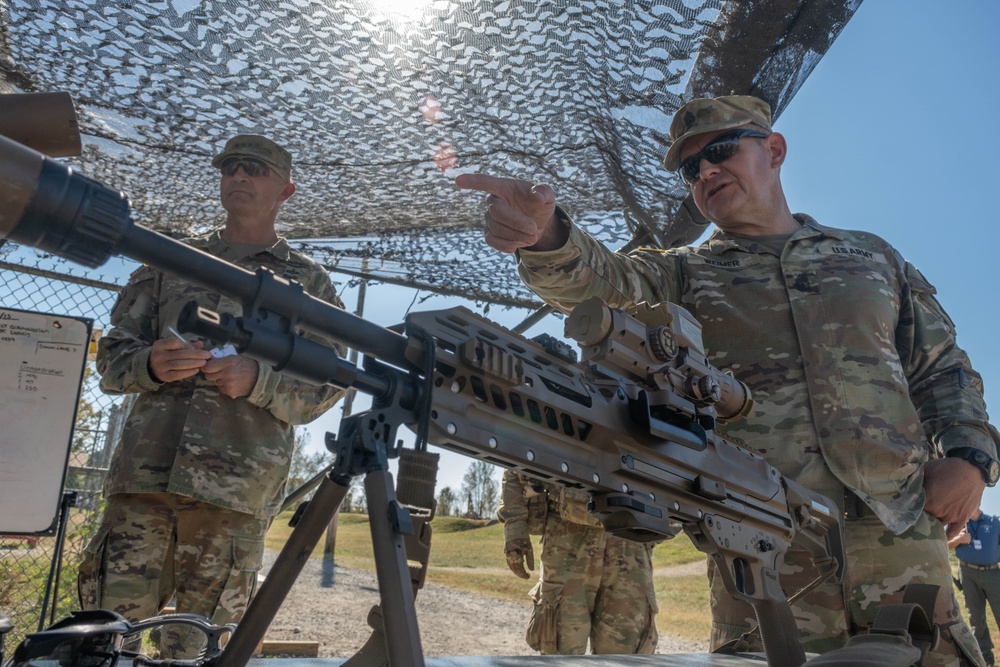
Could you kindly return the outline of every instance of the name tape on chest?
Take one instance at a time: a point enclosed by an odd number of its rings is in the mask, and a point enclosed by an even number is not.
[[[846,255],[865,260],[881,264],[886,264],[887,260],[884,254],[873,252],[869,250],[841,244],[842,245],[821,246],[817,248],[817,253],[825,255]]]
[[[741,269],[756,263],[756,256],[749,256],[723,259],[706,257],[698,255],[692,254],[688,256],[687,261],[690,264],[704,265],[722,269]]]
[[[816,254],[831,257],[848,257],[865,262],[886,265],[888,262],[885,254],[840,243],[829,245],[820,245],[815,248]],[[753,254],[741,254],[735,257],[712,257],[691,253],[686,258],[688,264],[701,265],[730,270],[737,270],[749,267],[759,263],[761,259],[759,255]],[[773,257],[773,261],[778,262],[777,257]]]

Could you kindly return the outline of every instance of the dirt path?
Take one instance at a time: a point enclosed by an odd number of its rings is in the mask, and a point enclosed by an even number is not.
[[[374,573],[336,566],[331,569],[318,559],[310,559],[265,636],[269,640],[317,641],[320,645],[320,657],[349,657],[365,643],[371,632],[366,622],[368,610],[380,600]],[[435,584],[427,584],[417,597],[416,609],[423,648],[426,656],[501,655],[532,655],[522,638],[530,613],[530,605],[487,598]],[[702,652],[706,645],[661,635],[657,653]],[[270,568],[274,555],[269,553],[265,563],[265,572]],[[496,576],[507,576],[509,572],[497,570]]]

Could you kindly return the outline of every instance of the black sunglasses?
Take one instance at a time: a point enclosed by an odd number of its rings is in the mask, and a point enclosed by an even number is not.
[[[700,165],[702,158],[713,164],[719,164],[733,157],[739,149],[740,139],[744,137],[757,138],[766,138],[768,134],[750,129],[737,129],[721,135],[705,146],[698,152],[682,160],[679,167],[679,172],[681,176],[689,185],[694,183],[700,176]]]
[[[223,176],[231,176],[235,175],[238,169],[242,168],[245,173],[251,177],[266,176],[270,175],[270,169],[267,165],[260,161],[252,158],[235,158],[224,161],[219,168]]]

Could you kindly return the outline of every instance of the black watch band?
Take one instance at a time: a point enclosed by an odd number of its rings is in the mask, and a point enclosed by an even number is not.
[[[990,456],[988,453],[973,447],[959,447],[950,449],[946,453],[946,457],[960,458],[971,463],[980,469],[987,486],[991,487],[995,486],[1000,478],[1000,462]]]

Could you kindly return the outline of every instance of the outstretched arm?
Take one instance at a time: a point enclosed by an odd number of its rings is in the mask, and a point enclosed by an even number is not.
[[[555,194],[551,187],[519,180],[495,177],[484,174],[463,174],[456,178],[456,186],[462,189],[475,190],[488,193],[487,204],[485,238],[488,245],[502,252],[511,253],[521,248],[539,251],[554,250],[565,244],[568,238],[568,230],[555,216]]]

